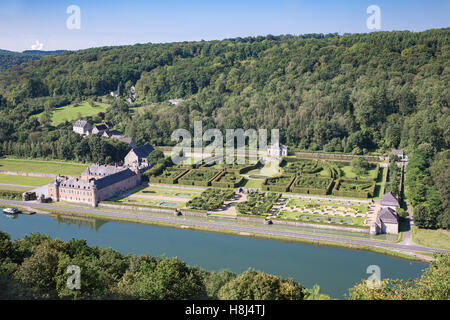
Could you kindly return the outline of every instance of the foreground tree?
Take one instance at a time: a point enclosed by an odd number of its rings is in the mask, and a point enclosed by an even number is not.
[[[436,261],[432,262],[429,268],[425,270],[421,277],[417,279],[408,281],[387,279],[382,280],[378,288],[370,288],[365,280],[361,283],[350,289],[350,299],[355,300],[450,300],[450,254],[436,254]]]
[[[299,300],[303,299],[304,295],[302,286],[291,279],[287,279],[280,277],[249,269],[226,284],[219,290],[218,295],[219,299],[226,300]]]

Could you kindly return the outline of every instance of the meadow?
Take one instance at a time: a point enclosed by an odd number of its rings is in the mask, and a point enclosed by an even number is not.
[[[15,171],[35,173],[65,174],[68,175],[80,175],[83,170],[89,165],[85,164],[80,164],[68,163],[52,161],[34,160],[14,159],[0,159],[0,171]]]
[[[49,183],[53,180],[52,178],[38,177],[21,176],[15,175],[4,175],[0,174],[0,183],[11,184],[27,186],[41,186],[45,185]]]
[[[52,119],[53,124],[57,124],[61,123],[65,121],[70,121],[77,120],[84,117],[96,115],[100,112],[105,112],[107,108],[107,104],[97,102],[95,107],[91,106],[88,102],[82,102],[77,105],[67,105],[56,109],[53,114]]]

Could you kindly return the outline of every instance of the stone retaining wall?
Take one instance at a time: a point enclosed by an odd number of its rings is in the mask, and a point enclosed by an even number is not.
[[[139,211],[168,214],[174,214],[175,209],[157,208],[152,208],[133,206],[120,205],[105,203],[101,203],[101,201],[98,205],[98,207],[102,207],[118,209],[125,210]],[[185,210],[179,210],[183,213],[182,214],[186,216],[207,217],[207,213],[196,212]]]
[[[320,229],[324,229],[342,231],[350,232],[363,233],[369,233],[369,229],[361,228],[356,228],[340,226],[331,225],[317,224],[306,223],[291,221],[285,221],[273,219],[275,220],[272,220],[273,224],[279,225],[283,225],[303,227],[313,228]],[[263,223],[264,219],[259,218],[245,217],[238,217],[237,220],[242,221],[252,222]]]

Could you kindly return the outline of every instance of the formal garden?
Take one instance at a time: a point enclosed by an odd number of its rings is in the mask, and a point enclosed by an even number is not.
[[[326,178],[308,175],[297,176],[297,177],[289,190],[294,193],[307,194],[325,195],[329,193],[330,190],[333,183],[333,179]]]
[[[262,185],[262,189],[268,191],[281,192],[285,192],[289,191],[289,189],[295,178],[295,176],[282,176],[266,178],[263,184]]]
[[[273,207],[281,198],[281,194],[277,193],[263,192],[257,192],[259,191],[247,194],[247,201],[243,202],[237,204],[237,210],[239,214],[244,215],[266,215],[270,213]]]
[[[335,183],[335,185],[331,193],[336,196],[366,198],[372,197],[375,194],[376,182],[372,180],[366,180],[338,179]]]
[[[210,169],[202,168],[198,169],[192,169],[182,177],[178,180],[178,183],[183,185],[206,186],[210,186],[212,181],[219,175],[222,171]]]
[[[173,168],[169,167],[164,170],[161,174],[155,177],[149,177],[149,182],[152,183],[173,184],[175,184],[179,181],[177,180],[190,170],[189,169],[180,167],[178,169],[177,167]]]
[[[235,188],[239,186],[242,182],[244,178],[235,172],[233,171],[223,171],[213,180],[211,184],[213,187],[224,188]]]
[[[347,225],[364,226],[370,207],[370,203],[359,203],[351,201],[348,201],[313,199],[289,198],[285,206],[281,207],[278,213],[277,213],[271,218],[283,220],[298,221],[312,223],[341,224]]]
[[[228,189],[219,189],[209,188],[201,193],[200,195],[187,202],[186,206],[191,209],[211,211],[221,209],[226,201],[232,200],[234,198],[235,194],[234,190]]]

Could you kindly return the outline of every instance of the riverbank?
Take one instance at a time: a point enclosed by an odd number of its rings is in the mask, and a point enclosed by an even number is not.
[[[39,213],[62,215],[70,215],[104,219],[114,221],[135,223],[173,228],[180,228],[201,231],[233,235],[243,237],[248,237],[289,242],[293,242],[321,246],[327,246],[355,250],[362,250],[415,261],[421,261],[428,262],[432,260],[432,257],[420,254],[423,248],[418,246],[407,247],[394,243],[386,243],[367,240],[363,240],[344,238],[339,239],[335,237],[312,234],[300,233],[288,231],[260,229],[255,227],[226,225],[207,221],[198,221],[180,220],[173,217],[156,217],[148,215],[141,215],[138,213],[108,212],[92,209],[87,209],[76,207],[67,208],[60,206],[42,205],[44,204],[25,205],[15,201],[7,201],[7,203],[30,210],[30,208]],[[424,253],[430,253],[437,250],[426,248]]]

